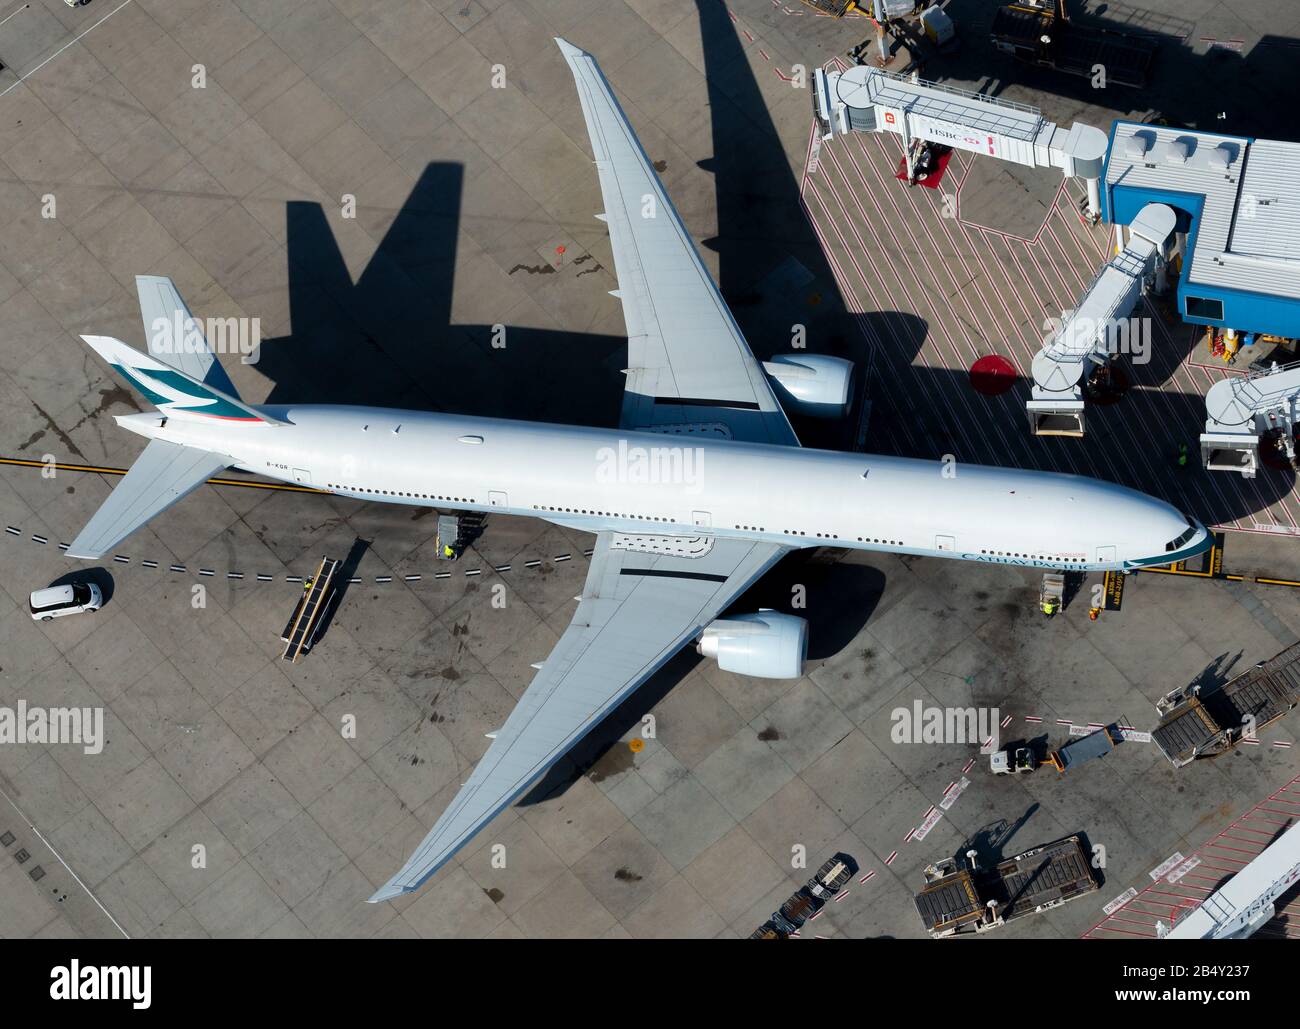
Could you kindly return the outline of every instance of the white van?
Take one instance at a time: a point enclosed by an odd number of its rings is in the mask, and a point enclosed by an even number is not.
[[[69,584],[48,587],[31,593],[29,603],[31,615],[34,620],[47,621],[56,618],[100,609],[103,601],[100,588],[92,583],[73,582]]]

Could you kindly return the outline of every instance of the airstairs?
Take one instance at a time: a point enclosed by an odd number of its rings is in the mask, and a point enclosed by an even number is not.
[[[316,574],[305,588],[281,636],[285,646],[282,659],[295,663],[310,650],[318,636],[329,606],[335,599],[336,575],[341,562],[327,557],[322,559]]]

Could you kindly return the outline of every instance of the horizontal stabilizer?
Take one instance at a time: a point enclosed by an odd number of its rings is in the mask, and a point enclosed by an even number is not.
[[[83,559],[98,559],[151,519],[177,502],[231,462],[228,457],[154,438],[69,547],[67,556]]]

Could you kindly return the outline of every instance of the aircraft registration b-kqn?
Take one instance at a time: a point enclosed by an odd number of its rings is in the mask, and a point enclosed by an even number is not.
[[[759,365],[742,336],[593,56],[557,39],[574,76],[597,166],[629,341],[624,401],[619,428],[601,429],[377,408],[314,405],[258,406],[243,403],[207,343],[138,351],[113,338],[83,337],[158,410],[116,417],[117,424],[150,439],[146,449],[69,548],[70,557],[97,558],[222,469],[232,467],[365,500],[538,517],[597,534],[591,564],[573,620],[455,798],[405,865],[369,899],[379,902],[416,889],[674,654],[691,642],[725,669],[761,677],[799,677],[807,652],[805,621],[774,610],[719,617],[732,602],[785,554],[820,545],[1081,571],[1170,564],[1206,550],[1212,539],[1203,525],[1159,500],[1114,484],[1057,474],[802,449],[778,399],[809,415],[843,414],[851,402],[852,369],[847,361],[799,352]],[[189,313],[169,278],[137,278],[146,335],[159,318],[191,325]]]

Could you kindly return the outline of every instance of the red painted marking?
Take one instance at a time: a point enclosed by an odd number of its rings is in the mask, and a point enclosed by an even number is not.
[[[1034,716],[1024,716],[1024,720],[1028,722],[1040,723],[1044,720],[1040,717]]]
[[[872,870],[858,880],[860,884],[864,884],[874,877],[877,873],[873,870]]]
[[[905,843],[910,841],[916,831],[916,827],[911,828],[903,839]],[[886,863],[888,864],[888,860]]]
[[[753,36],[746,30],[742,29],[742,31],[748,41],[752,43],[755,41]]]
[[[1004,728],[1012,722],[1013,717],[1009,715],[1000,723],[1000,728]]]
[[[899,851],[896,850],[890,854],[885,861],[886,866],[893,864],[892,863],[896,858]]]
[[[990,397],[1000,396],[1014,387],[1018,380],[1018,373],[1011,361],[1001,355],[993,354],[980,357],[971,365],[969,372],[971,386],[980,395]]]
[[[932,189],[937,189],[943,179],[947,168],[952,158],[952,152],[948,151],[937,158],[933,170],[925,175],[917,178],[916,184]],[[901,181],[908,181],[906,157],[900,158],[895,173],[895,178]]]
[[[758,52],[759,52],[762,57],[766,60],[770,60],[769,55],[765,51],[760,48]]]
[[[975,763],[975,759],[973,758],[966,763],[962,770],[963,774],[970,769]]]
[[[1120,917],[1120,913],[1151,919],[1163,916],[1134,907],[1138,903],[1166,909],[1173,923],[1196,907],[1204,896],[1221,884],[1224,875],[1234,874],[1261,851],[1265,841],[1244,839],[1232,833],[1250,832],[1271,838],[1275,832],[1257,828],[1248,822],[1261,822],[1278,826],[1289,826],[1299,812],[1274,809],[1272,805],[1296,803],[1300,795],[1300,777],[1296,777],[1246,812],[1195,853],[1202,858],[1202,864],[1185,875],[1172,889],[1193,892],[1201,896],[1190,896],[1169,890],[1171,885],[1164,881],[1150,884],[1116,913],[1104,918],[1085,934],[1084,938],[1097,939],[1106,937],[1101,933],[1114,933],[1126,935],[1147,935],[1123,928],[1119,923],[1149,928],[1151,923]],[[1253,844],[1250,850],[1229,847],[1218,841],[1226,838]],[[1263,813],[1279,814],[1284,820],[1275,823],[1263,817]],[[1200,879],[1208,885],[1202,886],[1192,883],[1190,879]],[[1155,899],[1168,896],[1173,902]],[[1246,857],[1230,856],[1235,852]]]
[[[847,890],[842,890],[834,899],[835,903],[839,903],[849,895],[851,891]]]
[[[788,76],[782,73],[780,69],[774,67],[774,72],[784,81],[789,82],[793,82],[794,80],[792,76]]]
[[[944,794],[945,798],[956,786],[955,780],[954,782],[950,782],[949,786],[945,789]]]

